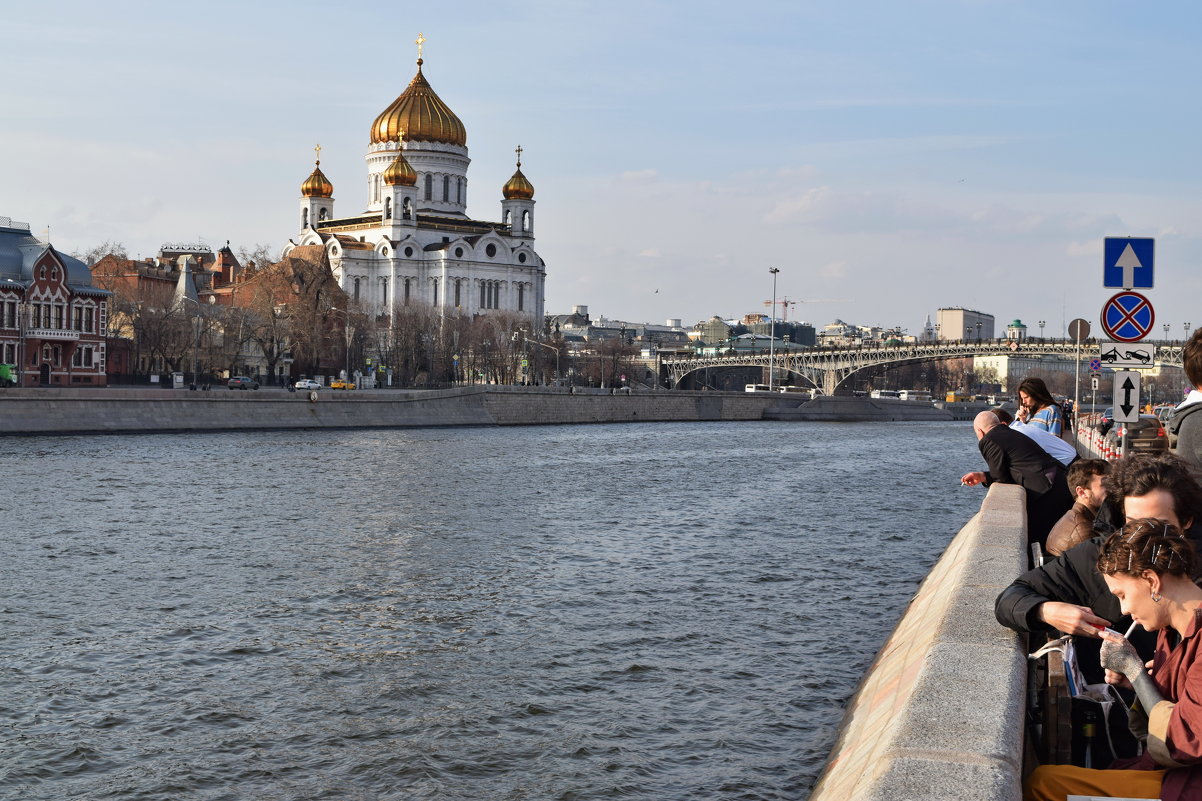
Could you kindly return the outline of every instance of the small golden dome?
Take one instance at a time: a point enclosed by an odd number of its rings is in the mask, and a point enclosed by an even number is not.
[[[383,179],[386,185],[393,186],[416,186],[417,180],[417,173],[404,156],[403,152],[398,152],[396,157],[383,173]]]
[[[438,96],[424,77],[421,70],[422,61],[419,57],[417,73],[405,90],[376,118],[371,127],[370,140],[372,144],[394,141],[401,135],[405,141],[426,141],[466,146],[466,130],[462,122]]]
[[[503,188],[503,196],[507,199],[522,199],[529,200],[533,198],[534,192],[534,187],[524,175],[520,169],[520,163],[519,161],[518,168]]]
[[[308,197],[332,198],[333,186],[320,169],[320,161],[317,160],[315,168],[311,175],[302,183],[301,190],[303,196]]]

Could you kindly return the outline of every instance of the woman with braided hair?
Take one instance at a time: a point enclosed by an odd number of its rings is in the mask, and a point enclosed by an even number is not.
[[[1162,520],[1146,518],[1131,521],[1104,541],[1096,563],[1107,585],[1121,605],[1122,612],[1149,631],[1159,632],[1154,658],[1146,666],[1125,637],[1104,632],[1101,658],[1109,683],[1130,683],[1138,702],[1131,715],[1140,717],[1140,707],[1147,716],[1147,750],[1139,758],[1115,761],[1106,771],[1068,766],[1041,766],[1030,775],[1024,796],[1027,801],[1064,801],[1068,795],[1097,795],[1182,801],[1202,798],[1202,653],[1202,589],[1190,579],[1197,559],[1192,545],[1176,526]]]

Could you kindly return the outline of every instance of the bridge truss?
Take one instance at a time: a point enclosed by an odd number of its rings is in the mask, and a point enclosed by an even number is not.
[[[1055,356],[1073,358],[1078,355],[1078,344],[1072,340],[1013,340],[931,342],[909,345],[882,345],[847,347],[820,347],[776,353],[771,359],[773,367],[801,376],[830,396],[854,374],[869,368],[985,356]],[[674,389],[690,373],[709,368],[740,367],[769,367],[770,357],[766,351],[761,353],[706,357],[666,358],[661,362]],[[1182,365],[1182,345],[1156,345],[1156,365],[1178,366]],[[1091,339],[1081,342],[1079,351],[1083,362],[1098,354],[1098,340]]]

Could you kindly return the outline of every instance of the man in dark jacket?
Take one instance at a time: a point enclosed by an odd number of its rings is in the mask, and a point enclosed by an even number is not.
[[[1093,639],[1094,648],[1078,648],[1087,679],[1093,679],[1087,666],[1096,665],[1096,641],[1100,627],[1110,627],[1124,633],[1132,621],[1121,613],[1119,601],[1109,590],[1095,564],[1103,538],[1095,537],[1069,550],[1060,556],[1023,574],[997,597],[995,604],[995,616],[999,623],[1019,631],[1057,631]],[[1109,500],[1117,500],[1127,519],[1149,518],[1164,519],[1182,529],[1193,541],[1198,552],[1202,554],[1202,489],[1183,460],[1168,454],[1130,456],[1116,462],[1103,481]],[[1148,658],[1155,643],[1155,635],[1135,635],[1131,640]]]
[[[1053,526],[1073,506],[1073,497],[1068,487],[1063,466],[1028,437],[1003,425],[992,411],[978,413],[974,421],[974,429],[979,441],[979,448],[990,470],[969,472],[962,477],[962,483],[971,485],[999,483],[1018,484],[1026,489],[1027,525],[1028,541],[1042,543]]]

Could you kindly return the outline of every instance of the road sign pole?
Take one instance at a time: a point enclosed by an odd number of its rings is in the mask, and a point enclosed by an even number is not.
[[[1075,381],[1073,402],[1074,408],[1074,433],[1079,430],[1080,410],[1081,406],[1080,397],[1081,393],[1080,382],[1081,347],[1083,339],[1089,336],[1090,330],[1088,322],[1080,317],[1072,321],[1069,326],[1069,334],[1077,343],[1077,351],[1074,369]]]
[[[1077,338],[1077,351],[1074,369],[1075,375],[1074,410],[1073,420],[1074,422],[1074,434],[1079,430],[1080,410],[1080,377],[1081,355],[1081,339]],[[1077,334],[1081,334],[1079,328]]]

